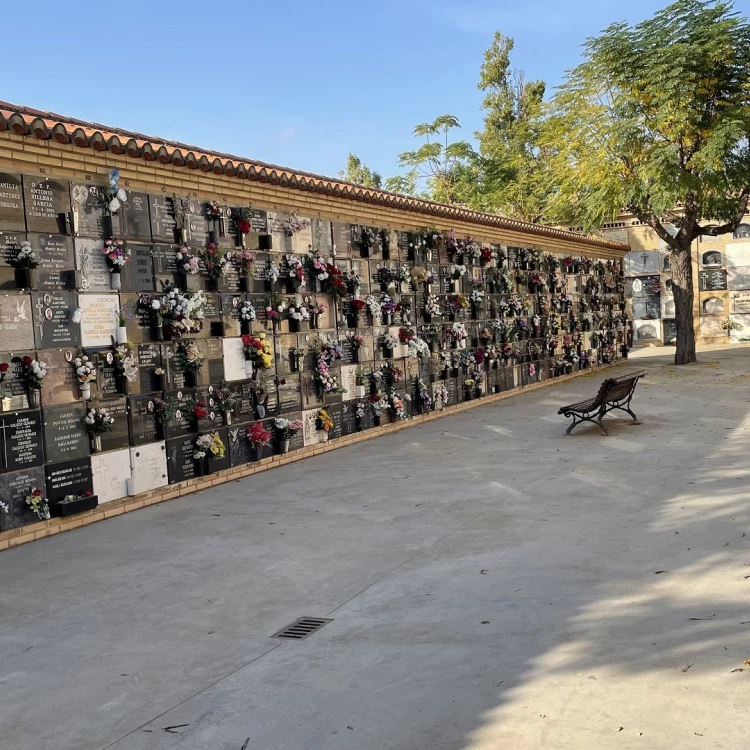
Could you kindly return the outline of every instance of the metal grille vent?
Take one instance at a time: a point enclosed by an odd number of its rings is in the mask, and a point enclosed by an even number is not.
[[[312,617],[302,617],[297,619],[287,626],[278,631],[271,637],[276,638],[296,640],[303,640],[314,633],[328,623],[333,619],[316,618]]]

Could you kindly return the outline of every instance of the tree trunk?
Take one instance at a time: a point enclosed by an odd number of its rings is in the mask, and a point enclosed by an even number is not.
[[[677,335],[675,365],[682,365],[696,362],[696,352],[693,310],[694,304],[694,295],[691,250],[691,241],[681,243],[681,248],[673,248],[670,255],[670,266],[672,277]]]

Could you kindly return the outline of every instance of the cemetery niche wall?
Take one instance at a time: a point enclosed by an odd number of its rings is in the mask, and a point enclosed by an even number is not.
[[[473,232],[455,231],[416,211],[403,225],[349,222],[332,203],[329,218],[309,210],[281,210],[278,203],[244,205],[207,186],[203,196],[133,189],[109,166],[90,180],[7,171],[0,174],[0,347],[0,440],[0,532],[51,516],[70,515],[102,504],[380,426],[613,361],[626,352],[624,249],[576,237],[579,253],[538,244],[531,232],[525,244],[483,239],[481,224]],[[657,310],[649,301],[643,319]]]

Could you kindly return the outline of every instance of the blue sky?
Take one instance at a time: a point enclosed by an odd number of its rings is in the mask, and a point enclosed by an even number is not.
[[[667,4],[667,0],[386,0],[374,3],[348,0],[298,0],[159,3],[136,0],[114,5],[86,0],[75,4],[46,3],[43,12],[33,2],[9,2],[3,10],[3,38],[24,40],[0,74],[0,99],[330,176],[342,168],[350,150],[387,177],[398,171],[398,153],[416,147],[411,128],[447,112],[459,117],[466,138],[482,125],[481,93],[476,86],[482,56],[496,29],[515,39],[513,63],[531,79],[542,78],[552,87],[561,81],[565,70],[579,62],[582,42],[616,20],[639,21]],[[750,0],[738,0],[736,10],[750,16]]]

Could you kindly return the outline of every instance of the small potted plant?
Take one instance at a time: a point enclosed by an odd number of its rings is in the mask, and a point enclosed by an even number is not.
[[[322,408],[318,412],[316,419],[316,428],[318,431],[320,442],[326,442],[329,438],[329,432],[335,424],[326,409]]]
[[[92,453],[99,453],[102,449],[101,436],[108,431],[111,431],[111,426],[115,421],[107,409],[101,407],[90,409],[83,419],[83,425],[89,435]]]
[[[29,356],[24,356],[22,360],[23,370],[23,375],[27,388],[29,404],[30,408],[35,409],[40,408],[41,401],[40,394],[44,379],[48,371],[48,366],[44,361],[34,360]]]
[[[355,398],[364,398],[366,394],[365,378],[366,376],[365,371],[362,365],[357,365],[355,372],[355,389],[354,394]]]
[[[30,510],[41,520],[46,520],[50,518],[50,514],[48,502],[39,488],[35,487],[30,489],[28,493],[25,497],[25,501]]]
[[[95,509],[98,505],[98,496],[87,490],[83,493],[66,495],[63,500],[55,503],[51,506],[52,515],[56,517],[65,517]]]
[[[94,364],[83,351],[79,356],[75,358],[72,362],[81,392],[83,400],[87,401],[91,399],[91,383],[96,381],[97,374]]]
[[[263,448],[270,443],[271,434],[264,426],[262,422],[254,422],[247,429],[247,433],[248,439],[255,453],[255,460],[260,460],[262,457]]]
[[[115,290],[120,290],[122,285],[121,278],[121,273],[125,265],[130,259],[131,255],[131,251],[125,244],[124,240],[114,237],[110,237],[105,241],[103,251],[105,259],[110,271],[111,288]]]
[[[38,259],[31,246],[29,240],[22,240],[20,249],[13,262],[15,270],[15,283],[18,288],[26,289],[30,289],[32,285],[31,278],[31,270],[37,268],[38,264]]]
[[[303,424],[301,420],[289,420],[283,417],[279,417],[274,420],[274,428],[277,434],[281,453],[285,454],[289,452],[290,440],[303,429]]]
[[[225,425],[230,426],[232,423],[232,413],[236,404],[236,398],[233,392],[227,387],[218,388],[214,393],[214,397],[217,403],[219,409],[223,415]]]

